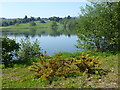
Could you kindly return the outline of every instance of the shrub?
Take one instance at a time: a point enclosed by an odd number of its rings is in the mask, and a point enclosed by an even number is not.
[[[38,56],[38,57],[40,61],[40,63],[32,63],[35,64],[31,66],[27,69],[37,72],[35,74],[36,77],[40,79],[41,78],[46,80],[50,80],[50,81],[57,76],[61,76],[66,77],[70,76],[70,73],[73,77],[73,75],[78,73],[79,75],[80,71],[81,73],[82,71],[84,76],[86,73],[92,73],[90,72],[94,73],[93,72],[96,74],[100,74],[98,73],[103,71],[103,70],[98,68],[100,65],[100,61],[96,60],[99,58],[95,59],[94,57],[89,57],[88,55],[84,56],[80,56],[76,58],[71,58],[73,57],[67,58],[65,59],[61,57],[62,56],[58,54],[56,57],[52,58],[52,57],[48,59],[47,57],[46,59],[46,54],[44,57],[40,56]]]
[[[16,43],[15,40],[10,39],[6,37],[3,37],[2,40],[2,62],[4,63],[5,67],[11,67],[12,65],[11,60],[13,59],[13,55],[14,57],[17,53],[16,52],[19,48],[19,43]]]
[[[40,49],[39,42],[37,40],[32,43],[31,43],[29,39],[21,39],[21,48],[19,50],[18,54],[18,58],[21,60],[28,60],[33,57],[37,54],[39,53],[41,48]]]
[[[89,57],[89,54],[85,55],[83,51],[82,56],[80,56],[76,59],[80,61],[80,63],[75,63],[80,70],[81,71],[85,73],[83,74],[90,73],[98,74],[99,72],[99,75],[102,71],[102,69],[98,67],[100,66],[102,62],[98,61],[99,58],[97,56],[96,59],[93,55],[93,57]]]
[[[43,20],[41,21],[39,22],[41,23],[47,23]]]
[[[60,75],[66,76],[71,73],[79,73],[79,69],[75,68],[72,68],[72,65],[70,64],[72,64],[70,60],[66,60],[62,58],[59,56],[53,59],[52,58],[48,59],[48,60],[47,62],[47,58],[49,58],[49,56],[46,57],[46,54],[44,57],[40,56],[38,56],[38,57],[40,61],[39,65],[38,63],[33,63],[34,65],[29,67],[29,70],[32,70],[36,72],[35,75],[37,78],[41,78],[47,80],[51,80],[56,76],[62,76]]]
[[[19,23],[16,23],[15,26],[19,26]]]
[[[32,20],[29,24],[31,25],[29,26],[36,26],[36,23],[33,21]]]
[[[54,30],[56,30],[58,27],[57,22],[53,21],[52,21],[51,25],[51,29]]]

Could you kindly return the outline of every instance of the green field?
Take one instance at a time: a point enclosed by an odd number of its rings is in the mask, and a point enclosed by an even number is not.
[[[44,88],[42,87],[47,88],[117,88],[118,86],[117,82],[118,80],[118,54],[113,54],[106,52],[95,52],[87,51],[84,53],[89,54],[92,56],[98,56],[101,58],[98,60],[102,61],[102,65],[101,66],[104,70],[108,70],[109,72],[105,75],[100,76],[98,75],[90,74],[90,76],[83,76],[82,74],[76,77],[63,78],[59,77],[59,78],[55,80],[50,84],[46,81],[43,81],[32,78],[34,77],[34,72],[28,70],[28,66],[17,64],[14,65],[14,68],[4,68],[1,64],[2,70],[2,87],[5,88]],[[63,53],[63,57],[75,57],[81,55],[81,52],[77,52],[79,53]]]
[[[52,21],[46,21],[46,23],[40,23],[40,21],[35,21],[36,25],[37,26],[30,26],[30,23],[24,23],[17,25],[19,26],[13,25],[12,25],[4,27],[0,27],[2,30],[3,31],[8,31],[21,33],[32,32],[41,33],[41,32],[45,33],[49,33],[53,32],[51,28],[51,25]],[[55,31],[60,31],[62,29],[62,25],[59,23],[57,23],[58,27],[59,28]]]
[[[40,21],[34,21],[36,24],[36,26],[30,26],[30,23],[24,23],[17,25],[19,26],[13,25],[12,25],[4,27],[0,27],[2,29],[2,33],[3,35],[7,33],[8,32],[12,32],[8,34],[17,35],[18,34],[33,35],[45,35],[43,34],[47,35],[51,35],[56,36],[62,34],[68,35],[69,34],[76,35],[76,30],[72,29],[72,30],[65,29],[63,26],[63,24],[59,24],[61,23],[57,22],[57,28],[56,29],[52,29],[51,26],[52,21],[46,21],[46,23],[40,23]]]

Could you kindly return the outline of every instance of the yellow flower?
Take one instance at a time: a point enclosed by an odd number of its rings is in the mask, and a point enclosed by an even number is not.
[[[96,74],[98,74],[98,71],[95,71]]]
[[[94,56],[91,58],[94,59],[96,57]]]
[[[25,80],[20,80],[20,82],[23,82]]]
[[[36,64],[34,61],[33,64]]]
[[[102,64],[102,61],[99,61],[99,64]]]
[[[82,55],[84,55],[84,52],[82,52]]]
[[[86,57],[89,57],[91,55],[87,54]]]
[[[100,64],[96,64],[95,67],[98,67],[99,65]]]
[[[96,57],[97,61],[99,58],[100,57]]]
[[[86,56],[80,56],[80,58],[84,58]]]
[[[39,80],[40,80],[40,78],[36,79]]]
[[[60,77],[64,79],[65,77],[64,76]]]
[[[31,70],[31,67],[29,67],[28,70]]]

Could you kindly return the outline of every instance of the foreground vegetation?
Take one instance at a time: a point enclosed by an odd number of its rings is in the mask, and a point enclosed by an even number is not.
[[[120,2],[116,3],[110,2],[107,2],[103,3],[95,3],[94,2],[92,6],[86,6],[86,8],[82,10],[82,14],[78,20],[77,24],[74,19],[70,20],[71,22],[72,23],[68,23],[65,19],[58,23],[58,22],[49,21],[43,24],[40,22],[36,21],[15,26],[16,25],[6,27],[4,28],[9,28],[8,29],[16,27],[18,30],[22,28],[24,33],[25,32],[23,28],[32,28],[32,31],[32,32],[36,32],[33,28],[38,28],[45,26],[44,28],[53,29],[53,32],[57,32],[56,31],[57,26],[61,27],[61,23],[67,32],[67,29],[70,33],[70,28],[75,29],[79,38],[77,48],[83,48],[88,50],[83,52],[86,54],[90,54],[90,58],[89,55],[83,55],[82,52],[74,53],[60,53],[50,57],[45,54],[40,54],[42,55],[38,58],[34,56],[39,53],[40,49],[39,45],[35,44],[30,44],[29,42],[25,43],[24,44],[24,39],[22,45],[23,46],[20,50],[18,54],[19,60],[13,61],[12,62],[13,51],[15,51],[16,53],[14,46],[16,44],[12,39],[12,41],[8,39],[5,41],[9,40],[5,43],[1,43],[6,45],[8,46],[2,48],[3,58],[4,65],[0,65],[3,69],[3,80],[2,87],[5,88],[38,88],[45,87],[52,88],[50,87],[59,88],[117,88],[118,86],[117,81],[118,83],[118,55],[120,52],[117,51],[119,38],[118,37],[119,33],[118,32],[119,28],[115,28],[119,25],[119,7]],[[13,44],[12,49],[8,47],[6,47]],[[99,62],[96,58],[94,57],[99,57]],[[101,67],[100,64],[101,60],[102,62]],[[34,65],[32,67],[32,61]],[[32,70],[34,71],[29,71],[28,69]],[[9,43],[9,41],[14,43]],[[74,20],[74,24],[72,24],[73,22]],[[99,72],[103,72],[102,74]],[[93,50],[95,51],[90,51]],[[6,64],[4,63],[7,62]],[[36,72],[35,74],[33,73]]]
[[[89,74],[83,75],[83,73],[75,74],[70,76],[66,78],[67,77],[58,77],[54,78],[52,82],[50,84],[47,80],[41,79],[40,80],[34,77],[34,73],[33,72],[28,70],[29,66],[19,64],[15,64],[14,67],[15,68],[4,68],[4,67],[2,64],[1,67],[3,68],[2,83],[2,87],[5,88],[42,88],[40,87],[49,88],[83,88],[117,88],[118,86],[117,82],[118,80],[118,54],[116,53],[112,54],[114,53],[102,52],[97,52],[93,53],[92,51],[85,51],[86,54],[90,54],[92,56],[98,56],[101,58],[98,60],[102,61],[102,65],[101,66],[103,69],[108,71],[109,72],[105,74],[107,75],[91,74]],[[82,55],[82,52],[77,52],[79,53],[61,53],[63,58],[70,57],[74,57],[74,58],[78,56]],[[36,63],[39,63],[39,61],[36,57]],[[53,57],[57,56],[55,55],[56,56],[51,56]]]
[[[40,52],[40,48],[38,42],[36,41],[32,43],[27,40],[23,40],[22,39],[21,44],[15,43],[15,41],[8,38],[4,37],[2,43],[3,45],[4,43],[4,47],[2,47],[3,59],[2,57],[3,62],[0,66],[2,69],[2,88],[52,88],[117,88],[118,86],[117,82],[118,80],[118,56],[119,52],[115,51],[110,51],[102,52],[88,51],[73,53],[61,53],[63,52],[53,55],[55,56],[49,56],[45,54],[47,53],[35,55]],[[14,60],[12,56],[14,56],[17,55],[18,60]],[[17,50],[19,45],[19,49],[17,52],[16,49],[12,46],[16,46],[17,44]],[[5,45],[7,45],[10,47],[5,47]],[[15,51],[17,54],[11,52]]]

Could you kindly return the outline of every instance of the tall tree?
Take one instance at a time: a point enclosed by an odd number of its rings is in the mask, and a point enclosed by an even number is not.
[[[116,49],[118,46],[118,34],[119,36],[118,30],[118,26],[120,23],[119,19],[120,13],[120,2],[106,2],[102,3],[92,3],[92,5],[90,6],[87,5],[85,9],[83,8],[81,9],[82,13],[80,16],[79,20],[79,24],[78,24],[76,29],[78,33],[79,38],[78,43],[79,41],[78,45],[79,43],[78,47],[86,48],[87,49],[96,48],[98,50],[112,49]]]
[[[39,21],[42,19],[39,17],[36,19]]]
[[[27,15],[25,15],[24,19],[27,19]]]

